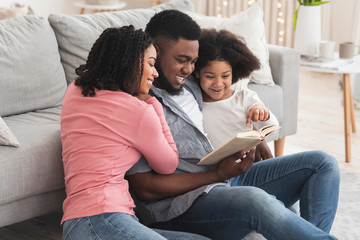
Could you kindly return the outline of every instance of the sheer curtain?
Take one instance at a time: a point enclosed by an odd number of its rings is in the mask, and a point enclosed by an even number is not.
[[[322,33],[323,39],[333,40],[337,42],[337,50],[338,48],[338,44],[342,42],[354,42],[360,44],[360,0],[332,0],[330,4],[326,4],[322,6]]]
[[[266,34],[266,41],[269,43],[284,46],[292,47],[293,43],[293,33],[292,20],[297,4],[297,0],[262,0],[264,19]],[[238,12],[246,10],[250,5],[257,0],[192,0],[195,6],[195,11],[202,14],[210,16],[226,17],[230,17]]]
[[[322,40],[334,40],[338,50],[338,44],[342,42],[349,41],[360,43],[360,0],[331,0],[331,4],[325,4],[321,6],[322,12]],[[264,12],[264,21],[266,28],[267,43],[280,45],[289,47],[293,47],[293,36],[294,34],[292,26],[294,13],[298,4],[297,0],[262,0]],[[232,15],[244,10],[256,0],[192,0],[195,6],[195,10],[199,13],[206,15],[226,17],[230,17]]]

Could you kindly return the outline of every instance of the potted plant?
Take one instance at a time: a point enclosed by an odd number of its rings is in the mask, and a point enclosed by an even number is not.
[[[322,5],[330,2],[331,1],[313,0],[298,0],[299,5],[296,10],[293,23],[295,32],[294,37],[294,49],[299,52],[303,55],[309,55],[314,56],[318,54],[318,46],[321,39],[321,10],[320,5]]]
[[[296,25],[298,13],[300,6],[318,6],[323,4],[330,3],[330,1],[314,0],[298,0],[299,5],[296,10],[294,15],[293,24],[294,30],[296,30]]]

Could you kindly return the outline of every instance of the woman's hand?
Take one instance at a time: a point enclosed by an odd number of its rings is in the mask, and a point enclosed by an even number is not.
[[[263,105],[259,104],[258,104],[254,106],[249,110],[246,121],[246,125],[249,125],[251,121],[256,122],[261,121],[265,121],[269,119],[270,118],[270,114],[268,109]]]

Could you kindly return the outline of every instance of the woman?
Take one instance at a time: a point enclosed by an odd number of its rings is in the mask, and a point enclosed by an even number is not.
[[[144,155],[152,169],[161,174],[170,174],[176,169],[178,162],[178,156],[175,144],[165,120],[161,104],[153,97],[148,94],[154,80],[158,75],[154,66],[156,59],[156,51],[152,43],[152,39],[141,30],[135,30],[132,25],[119,28],[110,28],[105,30],[93,45],[85,64],[76,69],[78,76],[69,86],[65,95],[61,116],[61,137],[63,148],[63,161],[67,197],[63,204],[64,215],[62,219],[64,239],[160,239],[181,237],[185,239],[202,239],[191,234],[160,231],[156,232],[139,223],[133,211],[134,203],[130,195],[127,182],[124,178],[125,172],[138,161],[140,157]]]

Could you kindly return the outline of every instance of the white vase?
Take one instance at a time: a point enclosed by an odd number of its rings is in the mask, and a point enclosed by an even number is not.
[[[300,6],[298,12],[297,21],[294,39],[294,49],[298,51],[303,55],[314,55],[312,56],[318,55],[318,45],[321,39],[321,10],[320,6]]]

